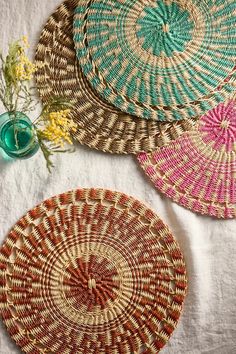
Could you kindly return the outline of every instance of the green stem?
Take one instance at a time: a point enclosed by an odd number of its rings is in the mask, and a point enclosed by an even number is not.
[[[10,116],[13,115],[14,124],[13,125],[14,133],[15,145],[18,150],[19,148],[18,134],[19,130],[16,124],[17,117],[16,116],[16,111],[13,112],[12,113],[11,111]]]

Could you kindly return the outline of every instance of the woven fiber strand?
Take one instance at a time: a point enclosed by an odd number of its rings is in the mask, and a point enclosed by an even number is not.
[[[207,1],[191,0],[126,0],[80,0],[75,13],[74,30],[74,37],[78,58],[84,73],[94,88],[107,100],[123,111],[147,119],[175,121],[189,117],[200,116],[220,102],[226,100],[235,89],[235,76],[236,14],[236,0],[211,0]],[[222,86],[223,81],[230,76],[230,80]]]
[[[26,214],[15,226],[6,239],[0,251],[0,312],[10,334],[25,353],[95,354],[116,353],[124,354],[133,353],[140,353],[141,347],[146,354],[157,353],[164,346],[177,324],[186,292],[186,269],[181,251],[170,231],[154,213],[138,201],[121,193],[98,189],[82,189],[59,195],[44,202]]]
[[[172,124],[168,123],[159,123],[151,121],[145,121],[123,113],[105,102],[94,92],[83,75],[77,61],[74,47],[73,36],[73,13],[78,3],[77,0],[65,1],[50,18],[43,30],[38,44],[35,58],[37,66],[36,79],[37,86],[42,100],[46,103],[54,96],[61,96],[74,103],[75,107],[71,115],[73,120],[79,125],[74,137],[81,143],[100,150],[113,153],[137,153],[143,151],[152,151],[157,147],[163,145],[176,138],[185,131],[193,128],[195,121],[190,119]]]
[[[221,103],[216,107],[210,111],[200,119],[198,125],[193,131],[185,133],[178,139],[167,146],[159,149],[150,154],[142,153],[137,157],[141,166],[154,183],[155,187],[179,204],[196,212],[209,215],[220,218],[236,218],[236,112],[235,101],[231,100],[226,103]]]

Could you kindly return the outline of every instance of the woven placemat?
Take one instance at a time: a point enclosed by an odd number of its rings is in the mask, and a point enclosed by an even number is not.
[[[11,336],[25,353],[95,354],[138,353],[141,348],[145,354],[156,353],[164,346],[177,324],[186,292],[186,269],[181,251],[170,231],[154,213],[138,201],[121,193],[98,189],[82,189],[59,195],[44,202],[26,214],[13,228],[0,250],[0,313]]]
[[[78,0],[71,0],[63,3],[49,19],[43,30],[37,47],[35,60],[38,68],[36,72],[36,81],[39,92],[43,102],[48,102],[54,96],[63,96],[76,105],[71,115],[73,119],[78,125],[78,129],[74,137],[81,143],[100,150],[113,153],[137,153],[143,151],[152,151],[157,147],[163,145],[176,138],[185,131],[190,129],[194,126],[195,121],[189,119],[185,121],[172,124],[168,123],[160,123],[142,120],[132,116],[123,113],[114,107],[104,102],[90,86],[81,71],[78,65],[75,52],[73,38],[73,13],[78,3]]]
[[[74,35],[78,58],[84,73],[94,88],[107,100],[123,111],[148,119],[173,121],[196,116],[200,116],[220,102],[225,100],[235,88],[235,80],[236,74],[232,75],[235,66],[236,26],[236,0],[207,1],[191,0],[180,0],[176,1],[168,0],[128,0],[124,1],[114,0],[80,0],[75,14]],[[231,75],[230,81],[222,87],[222,82]]]
[[[155,152],[149,154],[141,153],[138,157],[140,164],[158,189],[176,202],[193,211],[221,218],[236,218],[236,110],[235,101],[231,100],[226,103],[221,103],[215,108],[211,110],[199,120],[198,126],[192,131],[184,133],[181,137],[167,146],[156,150]]]

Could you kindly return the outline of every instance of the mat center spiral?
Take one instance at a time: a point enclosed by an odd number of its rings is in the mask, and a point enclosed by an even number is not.
[[[65,297],[72,303],[73,307],[78,308],[81,306],[85,306],[87,311],[93,311],[94,307],[105,308],[108,301],[114,301],[117,296],[116,292],[119,288],[119,281],[117,281],[118,272],[115,267],[108,259],[91,255],[89,260],[82,258],[77,258],[74,265],[74,263],[68,266],[65,273],[63,283]]]
[[[222,103],[202,117],[202,121],[200,125],[200,131],[203,136],[203,140],[207,143],[211,142],[213,147],[217,150],[223,149],[228,152],[232,151],[235,147],[236,137],[236,113],[235,104],[233,101],[226,104]]]
[[[88,283],[88,287],[89,289],[93,289],[94,288],[95,290],[97,283],[96,285],[96,280],[94,279],[89,279]]]
[[[165,56],[170,57],[177,52],[183,52],[187,44],[192,38],[192,33],[194,26],[194,24],[190,17],[189,11],[179,6],[176,2],[167,3],[162,0],[156,3],[154,7],[146,7],[137,22],[138,26],[137,36],[142,44],[142,48],[145,50],[151,51],[153,55],[159,56],[164,54]]]
[[[169,25],[167,24],[163,24],[163,28],[162,26],[163,32],[168,33],[169,31]]]
[[[224,129],[228,129],[230,125],[230,122],[227,120],[223,120],[220,125],[221,128]]]

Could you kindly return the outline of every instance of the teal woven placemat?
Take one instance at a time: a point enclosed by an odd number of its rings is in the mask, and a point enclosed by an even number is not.
[[[77,55],[83,71],[92,85],[101,96],[117,107],[126,112],[143,118],[161,120],[178,120],[203,114],[217,103],[225,99],[235,88],[235,73],[233,74],[236,56],[236,0],[210,0],[206,1],[192,0],[157,0],[125,0],[80,0],[75,12],[74,31],[74,37]]]

